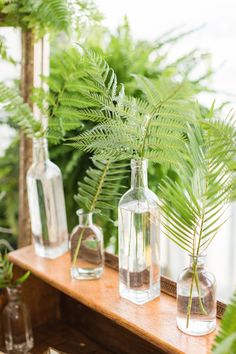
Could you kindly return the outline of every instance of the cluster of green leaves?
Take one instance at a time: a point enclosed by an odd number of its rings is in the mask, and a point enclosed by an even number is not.
[[[117,81],[125,84],[127,94],[144,100],[144,95],[136,85],[137,79],[130,74],[141,74],[151,79],[157,79],[162,75],[167,82],[179,75],[186,77],[191,76],[191,71],[197,63],[206,67],[206,73],[200,77],[193,80],[192,88],[197,92],[203,90],[205,82],[202,78],[210,76],[210,70],[207,66],[208,61],[206,55],[197,51],[182,56],[172,63],[168,59],[170,50],[185,36],[190,35],[192,31],[186,31],[181,28],[172,30],[159,38],[155,42],[141,41],[133,39],[126,19],[114,35],[103,29],[99,32],[96,26],[96,32],[85,31],[89,34],[85,39],[101,56],[106,58],[108,65],[113,68],[117,75]],[[101,110],[103,103],[95,99],[99,92],[98,86],[91,88],[91,75],[93,76],[91,67],[86,69],[87,63],[83,62],[80,51],[70,47],[66,41],[64,51],[60,36],[59,41],[54,40],[51,52],[50,76],[47,80],[49,85],[49,93],[39,92],[35,93],[35,99],[41,107],[45,114],[49,115],[49,128],[47,133],[51,142],[61,142],[63,138],[67,138],[78,135],[82,131],[87,131],[107,120],[107,112]],[[66,203],[70,230],[77,221],[75,212],[77,205],[72,196],[77,192],[77,183],[82,182],[89,168],[94,168],[90,153],[72,149],[62,144],[50,145],[50,157],[62,168],[64,182]],[[167,174],[176,179],[176,174],[162,163],[149,164],[149,176],[150,186],[155,192],[161,179]],[[116,233],[116,229],[101,219],[99,221],[104,229],[108,228],[108,238]],[[1,223],[5,224],[17,216],[13,207],[11,218],[3,217]],[[85,94],[88,90],[94,95],[93,100]],[[16,148],[13,144],[6,153],[14,152]],[[12,175],[14,178],[15,167],[14,162],[9,161],[12,165]],[[8,187],[16,192],[17,179],[14,185]],[[127,102],[126,106],[131,114],[131,102]],[[113,199],[111,203],[115,209],[117,200]],[[117,219],[114,210],[112,218]],[[11,226],[13,229],[15,224],[11,222]],[[158,158],[161,162],[160,153]],[[140,115],[140,119],[145,118]]]
[[[8,54],[8,49],[6,44],[6,40],[4,36],[0,35],[0,58],[3,60],[8,62],[12,64],[16,64],[15,60]]]
[[[103,123],[98,125],[93,129],[82,134],[78,137],[74,139],[74,145],[86,151],[95,153],[95,155],[101,158],[117,160],[118,159],[142,159],[146,158],[154,162],[171,165],[176,163],[175,156],[177,152],[182,150],[184,143],[184,134],[186,131],[187,123],[192,119],[193,113],[191,102],[191,98],[193,91],[190,84],[186,82],[177,83],[169,78],[162,77],[157,80],[151,80],[141,76],[136,76],[137,85],[145,96],[145,100],[124,96],[122,93],[115,97],[116,102],[114,105],[114,98],[109,102],[100,98],[102,112],[108,117],[112,115],[113,119],[107,118]]]
[[[18,279],[14,280],[13,271],[13,265],[8,258],[7,254],[2,255],[0,252],[0,289],[3,289],[9,287],[14,287],[21,284],[27,280],[30,274],[30,272],[29,271],[24,274],[20,277]]]
[[[10,116],[12,121],[19,125],[29,137],[35,137],[33,136],[39,137],[44,135],[44,130],[41,122],[35,120],[31,111],[28,105],[24,103],[22,98],[14,88],[11,88],[5,85],[4,83],[0,82],[0,103],[1,107],[4,111],[6,113]]]
[[[0,0],[0,13],[6,16],[5,17],[0,26],[9,26],[20,27],[25,30],[33,29],[37,39],[49,32],[53,33],[60,32],[71,33],[73,23],[76,22],[75,25],[80,25],[87,18],[93,19],[94,21],[98,21],[102,18],[93,1],[77,0],[72,1],[64,0],[40,0],[36,1],[32,0]]]
[[[227,307],[225,313],[221,322],[220,330],[215,339],[215,342],[212,349],[212,353],[217,354],[235,354],[236,352],[236,293],[235,293],[232,298],[231,302],[230,303]]]

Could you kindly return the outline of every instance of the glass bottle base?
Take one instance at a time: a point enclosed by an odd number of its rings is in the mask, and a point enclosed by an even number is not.
[[[182,318],[181,317],[177,317],[177,327],[183,332],[189,335],[196,336],[200,336],[208,334],[212,332],[216,329],[216,320],[205,320],[191,319],[190,318],[188,327],[186,327],[186,317]]]
[[[36,243],[34,243],[34,246],[36,255],[37,255],[44,258],[54,259],[61,256],[62,255],[68,251],[68,243],[67,241],[65,242],[59,246],[46,246]]]
[[[34,341],[32,337],[28,339],[27,342],[25,342],[17,344],[7,341],[5,341],[5,345],[7,350],[7,352],[9,352],[13,351],[19,353],[27,353],[32,349],[34,345]]]
[[[130,301],[135,304],[140,305],[144,304],[160,296],[160,282],[156,283],[151,289],[143,290],[137,290],[131,289],[125,286],[124,284],[120,283],[119,292],[120,292],[120,296],[125,299]]]
[[[81,280],[89,280],[96,279],[100,278],[103,272],[103,267],[93,268],[91,269],[87,268],[71,267],[71,275],[72,279]]]

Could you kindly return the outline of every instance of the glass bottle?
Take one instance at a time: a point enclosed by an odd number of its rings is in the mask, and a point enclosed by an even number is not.
[[[152,191],[148,189],[147,180],[147,160],[131,160],[131,188],[124,194],[120,200],[118,209],[119,217],[119,286],[120,296],[137,304],[143,304],[159,296],[160,294],[160,253],[159,249],[160,237],[160,216],[157,197]]]
[[[5,340],[5,345],[8,352],[12,351],[17,352],[26,353],[33,348],[34,343],[32,331],[30,315],[27,306],[21,300],[21,287],[19,284],[17,287],[7,288],[8,295],[9,301],[3,311],[3,320]]]
[[[177,325],[180,330],[188,334],[198,336],[210,333],[216,328],[216,280],[213,274],[206,270],[205,265],[206,255],[194,256],[190,255],[190,266],[184,269],[179,276],[177,282]]]
[[[79,209],[77,212],[79,219],[79,224],[73,229],[70,240],[71,244],[71,275],[73,279],[79,279],[83,280],[90,279],[95,279],[100,278],[103,272],[104,263],[103,240],[103,236],[102,229],[93,223],[93,214],[84,212],[83,209]]]
[[[55,258],[65,253],[68,249],[68,235],[66,214],[62,178],[60,169],[53,163],[49,160],[47,142],[45,138],[33,139],[33,162],[27,173],[27,186],[31,226],[35,250],[36,254],[42,257],[51,258]]]

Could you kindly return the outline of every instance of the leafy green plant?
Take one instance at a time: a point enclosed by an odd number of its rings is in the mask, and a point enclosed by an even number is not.
[[[227,306],[225,313],[221,322],[219,333],[217,335],[212,349],[212,353],[217,354],[235,354],[236,352],[236,293],[235,293],[232,298],[231,302]]]
[[[54,34],[58,32],[64,32],[70,35],[73,23],[79,27],[89,18],[95,22],[100,21],[102,16],[95,6],[93,1],[77,0],[72,2],[65,0],[40,0],[36,1],[26,0],[3,0],[0,4],[0,11],[5,17],[1,25],[19,27],[25,30],[33,29],[37,39],[49,32]]]
[[[12,121],[18,124],[24,130],[25,134],[32,138],[33,137],[39,137],[44,135],[44,130],[41,122],[35,120],[31,111],[28,105],[24,103],[23,99],[21,97],[16,91],[15,89],[6,86],[5,84],[0,82],[0,103],[5,112],[10,115]]]
[[[222,153],[215,155],[213,150],[208,146],[208,139],[205,133],[197,124],[189,127],[185,154],[179,157],[179,169],[176,169],[182,177],[176,181],[172,181],[169,177],[164,181],[160,187],[162,203],[161,207],[163,212],[163,224],[166,236],[184,250],[193,256],[192,278],[188,308],[186,326],[188,327],[191,312],[193,287],[199,288],[198,284],[197,259],[210,245],[225,220],[222,219],[228,203],[231,198],[232,186],[232,175],[224,162],[224,156]],[[201,302],[201,297],[199,292],[199,304],[203,313],[206,313]]]
[[[0,289],[3,289],[9,287],[14,287],[21,284],[27,280],[30,274],[30,272],[29,271],[17,279],[14,279],[13,272],[13,263],[10,262],[7,256],[7,254],[3,255],[0,252]]]
[[[176,82],[164,76],[155,81],[141,76],[136,76],[137,85],[144,94],[146,99],[138,99],[125,96],[123,88],[117,92],[117,79],[113,69],[109,77],[109,66],[101,57],[93,53],[88,52],[87,59],[96,69],[97,74],[91,77],[94,87],[99,87],[99,92],[93,92],[89,91],[89,96],[92,102],[96,102],[98,106],[98,110],[94,108],[93,112],[102,122],[89,131],[81,134],[72,140],[74,146],[91,153],[94,153],[97,158],[118,160],[135,158],[140,159],[146,158],[159,163],[176,163],[176,152],[181,151],[184,144],[184,134],[186,131],[187,124],[192,118],[193,111],[192,110],[191,98],[193,93],[191,86],[188,82]],[[108,76],[108,88],[105,84]]]

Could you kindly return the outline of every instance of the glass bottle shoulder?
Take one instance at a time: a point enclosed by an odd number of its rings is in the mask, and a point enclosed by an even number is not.
[[[216,283],[216,279],[213,273],[212,273],[204,268],[198,268],[198,272],[197,270],[199,280],[200,282],[201,283],[206,286],[214,285]],[[192,281],[193,273],[193,268],[191,267],[186,267],[179,275],[177,282],[178,284]]]
[[[43,174],[44,178],[52,178],[61,177],[61,172],[58,166],[48,159],[48,160],[41,162],[33,162],[29,169],[27,173],[27,177],[39,177]]]
[[[92,235],[98,238],[98,239],[102,239],[102,229],[98,226],[95,224],[91,224],[87,226],[78,224],[80,225],[75,226],[72,231],[71,234],[71,239],[78,236],[79,235],[83,232],[84,233],[84,237],[88,237],[91,235]]]
[[[153,208],[158,208],[158,198],[155,193],[153,193],[150,189],[146,188],[139,188],[137,189],[131,188],[122,196],[119,202],[119,207],[124,207],[127,205],[131,205],[144,204],[148,207]]]

